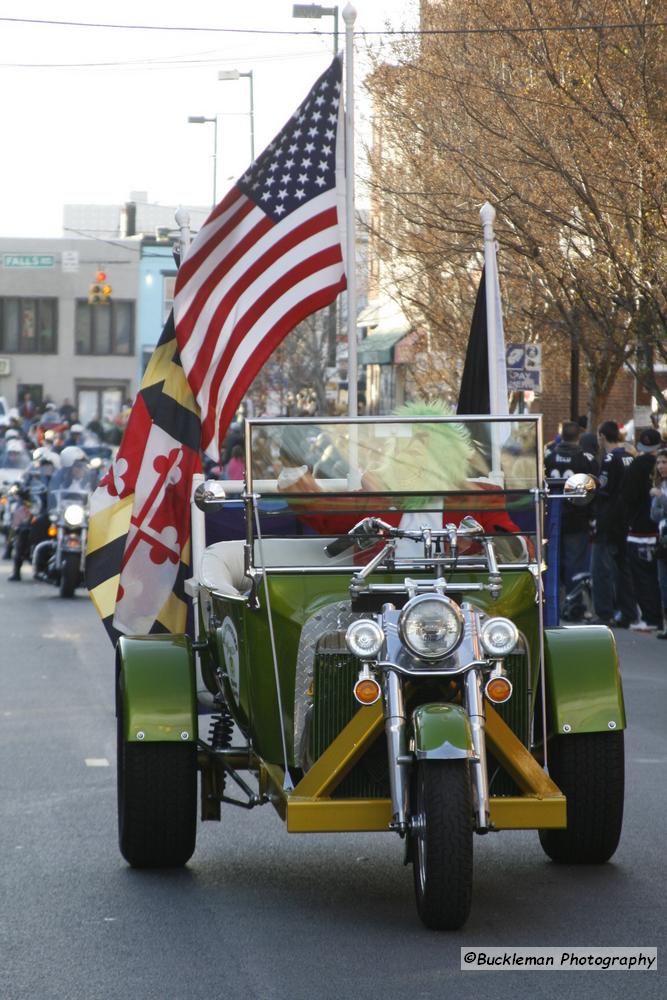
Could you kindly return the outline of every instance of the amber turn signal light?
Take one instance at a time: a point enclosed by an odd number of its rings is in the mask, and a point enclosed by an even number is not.
[[[57,529],[56,525],[52,524],[48,526],[48,537],[51,538],[55,538],[57,535]]]
[[[504,703],[511,697],[513,689],[510,681],[507,677],[501,676],[495,676],[488,681],[485,688],[485,694],[488,700],[497,704]]]
[[[381,690],[379,683],[374,678],[368,677],[362,677],[356,683],[353,690],[356,700],[363,705],[372,705],[380,698]]]

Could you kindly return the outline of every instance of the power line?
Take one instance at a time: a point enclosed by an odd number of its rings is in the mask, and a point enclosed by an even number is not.
[[[104,62],[38,63],[16,62],[0,62],[0,68],[17,69],[61,69],[118,68],[125,69],[195,67],[239,62],[238,57],[208,55],[204,53],[199,55],[152,57]],[[308,58],[321,54],[320,49],[307,52],[289,53],[282,55],[252,55],[253,65],[260,62],[281,62]]]
[[[376,31],[363,30],[353,33],[359,37],[463,35],[571,32],[623,30],[639,28],[643,30],[667,27],[667,21],[644,22],[640,21],[526,26],[525,25],[470,28],[430,29],[387,29]],[[275,36],[310,37],[314,35],[333,36],[333,31],[312,31],[172,25],[154,25],[73,21],[64,21],[52,19],[39,19],[0,17],[0,22],[117,30],[124,30],[234,34]]]

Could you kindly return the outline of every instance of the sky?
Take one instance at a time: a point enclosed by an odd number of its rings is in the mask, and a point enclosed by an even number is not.
[[[250,162],[249,79],[218,81],[218,69],[253,70],[255,118],[255,150],[258,155],[287,120],[332,58],[334,17],[310,20],[292,18],[292,3],[281,0],[248,0],[243,4],[194,0],[178,5],[146,0],[114,0],[114,4],[94,5],[87,0],[0,0],[0,109],[2,218],[0,233],[6,237],[61,237],[63,204],[121,204],[135,191],[146,191],[150,203],[207,206],[212,203],[214,125],[187,123],[188,116],[218,117],[217,200]],[[415,0],[356,0],[355,31],[381,32],[388,26],[414,25]],[[125,27],[90,27],[43,23],[39,20],[149,26],[150,30]],[[359,132],[365,130],[368,117],[361,100],[355,113]],[[271,34],[247,34],[185,29],[250,29]],[[363,57],[355,61],[355,77],[361,82]],[[344,46],[344,21],[339,15],[340,47]],[[154,30],[158,25],[180,30]]]

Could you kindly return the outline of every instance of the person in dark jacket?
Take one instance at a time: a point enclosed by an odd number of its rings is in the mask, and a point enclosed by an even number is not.
[[[560,564],[560,581],[567,593],[574,589],[574,576],[588,571],[590,562],[590,513],[588,509],[564,502],[561,507]],[[592,454],[583,451],[580,446],[581,429],[578,422],[564,420],[561,431],[561,441],[550,448],[545,457],[545,473],[550,482],[564,481],[577,472],[597,475],[598,467]],[[581,620],[586,610],[582,598],[579,604],[571,608],[568,615],[569,621]]]
[[[651,506],[650,513],[651,519],[656,525],[658,529],[657,556],[657,566],[658,580],[663,612],[663,629],[657,632],[657,639],[667,640],[667,449],[663,441],[656,453],[656,458],[653,485],[651,492]]]
[[[627,517],[622,496],[622,483],[626,469],[634,459],[623,447],[617,422],[605,421],[598,428],[598,437],[603,455],[600,467],[599,485],[594,508],[595,524],[592,551],[592,577],[594,617],[593,623],[626,628],[637,619],[637,608],[632,581],[626,558]]]
[[[627,513],[628,528],[626,542],[627,559],[633,582],[636,599],[641,611],[640,620],[629,627],[639,631],[651,631],[662,628],[662,611],[658,580],[656,555],[657,545],[657,526],[651,518],[651,493],[657,452],[661,444],[660,434],[653,428],[647,428],[640,433],[637,442],[637,455],[626,470],[622,486],[622,494]]]

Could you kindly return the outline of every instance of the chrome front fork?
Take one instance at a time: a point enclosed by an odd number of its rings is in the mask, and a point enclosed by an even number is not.
[[[413,759],[407,748],[405,707],[401,678],[395,670],[385,670],[383,678],[384,686],[385,726],[388,754],[390,789],[393,815],[390,827],[402,834],[408,829],[410,776]],[[474,756],[471,761],[474,803],[475,827],[479,833],[490,829],[488,776],[486,755],[484,702],[479,671],[472,669],[466,674],[464,691],[465,705],[470,724]]]
[[[475,826],[478,833],[488,830],[490,825],[488,776],[486,755],[484,702],[481,685],[481,676],[478,670],[470,669],[465,677],[465,707],[470,723],[473,747],[475,756],[471,762],[474,800]]]
[[[403,835],[408,827],[410,772],[412,759],[407,750],[405,705],[401,680],[397,672],[392,670],[385,670],[383,677],[384,686],[385,730],[387,741],[389,768],[390,789],[393,814],[391,828]]]

